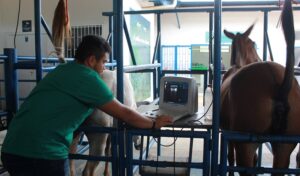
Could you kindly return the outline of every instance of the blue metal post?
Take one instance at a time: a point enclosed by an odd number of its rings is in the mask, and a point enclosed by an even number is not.
[[[114,39],[113,30],[113,17],[111,16],[109,16],[109,34],[111,34],[111,36],[109,40],[110,45],[113,46],[113,39],[114,41],[113,37]],[[110,55],[110,63],[112,63],[114,56],[114,49],[112,46],[112,53]]]
[[[41,22],[44,28],[44,29],[46,32],[50,40],[52,41],[52,35],[48,26],[46,22],[43,17],[42,15],[41,17]]]
[[[127,134],[127,140],[126,144],[127,143],[126,147],[127,153],[127,158],[128,160],[127,165],[128,163],[127,172],[127,176],[132,176],[133,174],[133,168],[132,163],[133,157],[133,153],[132,149],[133,139],[132,140],[133,135],[129,132]]]
[[[17,113],[18,105],[18,101],[19,95],[18,97],[17,80],[17,72],[15,68],[14,69],[14,65],[17,61],[17,58],[16,49],[12,48],[7,48],[5,49],[4,50],[4,56],[5,54],[8,58],[7,57],[4,61],[5,82],[5,86],[6,106],[6,110],[8,114],[7,120],[8,126],[16,111]]]
[[[117,143],[118,145],[117,133],[112,133],[111,136],[111,144],[112,160],[112,176],[117,176],[118,174],[118,167],[116,166],[118,166],[117,162],[118,164],[118,147]]]
[[[266,33],[268,30],[268,11],[264,11],[264,25],[263,40],[263,61],[266,61],[267,59],[267,38]]]
[[[42,64],[41,47],[41,11],[41,5],[40,0],[34,0],[34,8],[35,26],[35,45],[36,63],[36,79],[38,83],[42,78]]]
[[[228,141],[225,137],[225,135],[222,135],[221,138],[221,147],[220,162],[220,176],[226,176],[227,168],[227,151]]]
[[[117,97],[119,101],[123,102],[123,56],[123,10],[123,1],[121,0],[114,0],[113,6],[114,10],[114,39],[113,41],[114,55],[116,59],[117,63]]]
[[[218,156],[219,134],[219,127],[220,105],[220,95],[221,67],[221,31],[222,27],[221,27],[222,5],[222,0],[215,0],[215,8],[214,35],[214,67],[213,74],[214,72],[213,88],[214,92],[213,93],[213,117],[212,138],[212,142],[213,146],[212,151],[212,162],[211,166],[212,166],[211,170],[212,176],[214,176],[218,175]]]
[[[157,49],[157,54],[158,58],[157,59],[158,63],[161,63],[162,61],[161,46],[161,14],[159,13],[156,15],[157,19],[157,33],[159,33],[160,35],[158,39],[157,37],[157,44],[158,42]],[[162,76],[162,67],[160,66],[158,70],[157,79],[157,84],[156,91],[159,98],[159,95],[160,93],[158,89],[160,86],[160,80]]]
[[[116,58],[117,64],[117,99],[121,102],[125,101],[124,100],[123,83],[123,18],[123,1],[121,0],[114,0],[113,3],[113,8],[114,14],[113,19],[113,29],[114,39],[113,37],[114,58]],[[118,161],[118,165],[119,171],[118,175],[125,175],[125,169],[126,165],[124,148],[124,127],[123,122],[118,121],[118,140],[119,148],[118,153],[119,156]]]
[[[132,60],[133,65],[137,65],[136,62],[136,61],[135,57],[134,52],[130,38],[129,32],[127,26],[125,19],[125,18],[124,16],[123,26],[124,24],[123,28],[124,26],[124,31],[126,38],[126,39],[130,53]]]
[[[213,40],[213,35],[212,37],[213,29],[213,12],[211,12],[213,11],[209,12],[209,71],[208,69],[209,75],[209,84],[212,85],[212,71],[210,67],[210,64],[214,63],[213,62],[213,46],[212,48]],[[205,93],[205,90],[204,91]]]
[[[203,143],[204,147],[203,154],[203,165],[204,163],[203,170],[203,175],[211,175],[209,174],[210,172],[210,162],[209,164],[210,160],[210,139],[209,137],[207,138],[203,138]],[[207,132],[209,133],[208,136],[211,136],[210,131]]]

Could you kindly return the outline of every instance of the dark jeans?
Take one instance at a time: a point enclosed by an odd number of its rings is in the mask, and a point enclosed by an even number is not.
[[[4,168],[9,172],[10,176],[69,176],[69,164],[68,159],[54,160],[39,159],[24,157],[16,155],[1,152],[1,158]]]

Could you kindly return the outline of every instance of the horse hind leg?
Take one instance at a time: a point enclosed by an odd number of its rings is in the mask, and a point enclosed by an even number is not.
[[[297,144],[287,144],[277,143],[273,143],[272,145],[273,159],[273,168],[281,169],[285,169],[289,168],[290,160],[290,156],[296,145]],[[272,176],[282,176],[285,174],[272,174]]]
[[[254,143],[234,143],[238,145],[236,145],[234,146],[236,150],[236,160],[237,166],[244,167],[255,167],[256,157],[256,151],[259,145],[260,144]],[[252,176],[252,174],[245,173],[241,172],[240,175],[243,176]]]
[[[229,142],[228,149],[228,160],[229,166],[234,166],[235,162],[235,157],[234,144],[233,142]],[[234,176],[234,172],[229,172],[229,176]]]

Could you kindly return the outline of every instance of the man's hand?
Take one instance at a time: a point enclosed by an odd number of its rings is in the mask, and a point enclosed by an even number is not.
[[[172,117],[163,115],[159,116],[155,119],[155,124],[154,128],[157,129],[158,129],[164,126],[173,124],[172,119]]]

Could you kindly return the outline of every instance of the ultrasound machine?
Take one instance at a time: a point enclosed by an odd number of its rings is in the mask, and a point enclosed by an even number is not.
[[[160,81],[160,98],[157,107],[157,102],[153,102],[153,108],[145,112],[144,111],[144,115],[149,117],[154,118],[161,115],[168,115],[173,118],[173,122],[184,117],[189,116],[195,114],[198,110],[198,88],[196,82],[194,78],[181,77],[173,76],[163,76]]]

